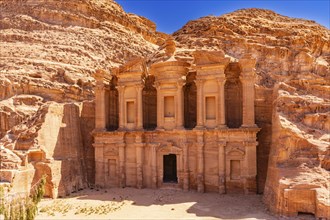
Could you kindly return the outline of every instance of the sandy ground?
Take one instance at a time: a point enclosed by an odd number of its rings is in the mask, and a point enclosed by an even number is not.
[[[271,215],[267,210],[261,200],[263,196],[257,195],[221,195],[214,193],[209,193],[185,192],[165,189],[161,190],[125,188],[126,189],[112,189],[96,191],[97,190],[86,190],[75,193],[66,198],[53,200],[49,199],[42,200],[39,205],[39,216],[35,219],[280,219]]]

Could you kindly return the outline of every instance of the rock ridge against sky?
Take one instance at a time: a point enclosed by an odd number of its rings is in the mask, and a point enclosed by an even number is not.
[[[30,186],[44,173],[48,174],[46,194],[53,197],[67,195],[79,188],[86,187],[94,182],[94,153],[91,132],[94,128],[94,80],[92,76],[96,69],[104,69],[108,71],[125,63],[133,57],[145,57],[150,63],[168,59],[166,52],[167,38],[173,39],[176,48],[172,58],[193,63],[193,51],[198,50],[222,51],[234,61],[248,54],[257,60],[256,69],[257,76],[256,87],[256,122],[262,130],[258,135],[258,191],[264,194],[265,201],[273,212],[283,213],[281,190],[286,187],[316,187],[316,205],[318,212],[324,215],[329,208],[329,203],[330,139],[330,76],[329,72],[330,54],[330,29],[311,21],[286,17],[269,10],[251,8],[239,10],[219,16],[207,16],[190,21],[172,35],[157,32],[155,23],[143,17],[125,12],[120,5],[113,1],[99,0],[74,0],[70,1],[42,0],[0,0],[0,112],[1,180],[13,182],[13,191],[28,191]],[[73,151],[67,152],[68,147]]]

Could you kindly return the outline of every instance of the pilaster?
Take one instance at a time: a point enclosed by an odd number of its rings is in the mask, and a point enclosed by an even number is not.
[[[200,192],[204,192],[204,136],[203,138],[204,134],[202,131],[197,133],[197,144],[196,142],[197,148],[197,191]]]
[[[224,76],[217,78],[218,86],[218,95],[219,99],[218,104],[218,118],[217,116],[218,122],[218,128],[220,129],[227,128],[225,118],[225,95],[224,97],[225,90],[224,88],[225,86],[226,79],[223,73],[222,75]]]
[[[157,150],[158,144],[150,144],[152,154],[151,152],[152,159],[151,157],[151,174],[152,188],[155,189],[157,188],[157,177],[158,179],[157,174]]]
[[[189,189],[189,157],[188,142],[187,144],[185,139],[184,141],[181,142],[181,144],[183,148],[183,172],[184,170],[183,177],[183,187],[184,191],[188,191]]]
[[[178,129],[183,129],[184,119],[184,104],[183,100],[184,96],[183,91],[183,87],[184,83],[183,80],[179,80],[177,84],[177,108],[176,127]]]
[[[135,136],[136,156],[136,176],[137,188],[139,189],[143,188],[143,156],[144,144],[142,143],[142,139],[140,134],[137,134],[136,138]]]
[[[204,124],[203,111],[204,93],[203,95],[204,80],[200,79],[196,79],[195,82],[197,89],[197,124],[195,128],[196,130],[203,129],[204,129]]]
[[[119,149],[119,181],[119,187],[124,188],[126,185],[126,176],[125,163],[126,157],[125,152],[126,144],[124,143],[119,143],[121,144],[117,144],[117,145]]]
[[[96,187],[100,187],[101,188],[105,187],[105,172],[104,165],[105,167],[104,154],[104,147],[103,143],[94,143],[93,145],[95,153],[95,183]]]
[[[218,158],[219,180],[219,193],[222,194],[226,193],[225,181],[226,177],[225,175],[226,169],[225,165],[226,167],[225,149],[226,143],[224,140],[220,140],[218,143]]]
[[[250,76],[249,77],[245,76],[246,77],[240,77],[241,83],[242,83],[243,97],[243,120],[242,127],[256,127],[255,121],[254,104],[255,97],[254,82],[254,77]]]
[[[155,84],[157,92],[157,126],[156,130],[164,130],[163,124],[164,122],[164,102],[162,93],[160,84],[161,83],[157,82]]]
[[[246,54],[243,58],[239,60],[239,64],[242,71],[241,73],[240,80],[242,84],[243,96],[243,118],[242,127],[257,127],[255,124],[255,110],[254,110],[255,92],[254,86],[255,80],[255,71],[256,59],[252,58],[252,55],[248,54]]]
[[[125,113],[124,115],[125,110],[124,95],[125,90],[125,86],[117,86],[118,91],[119,95],[119,125],[119,129],[117,130],[124,130],[124,126],[125,122],[124,123],[125,117]]]
[[[142,96],[143,84],[142,86],[141,84],[136,86],[137,94],[137,130],[143,130],[143,111]]]

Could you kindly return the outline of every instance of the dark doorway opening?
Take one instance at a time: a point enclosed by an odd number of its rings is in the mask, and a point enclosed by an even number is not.
[[[298,218],[305,219],[315,219],[315,215],[313,213],[307,212],[298,212]]]
[[[157,92],[156,88],[154,88],[155,77],[153,76],[148,76],[144,78],[145,86],[142,93],[143,95],[142,99],[143,103],[143,128],[147,130],[154,130],[157,126]]]
[[[186,79],[186,83],[184,87],[183,86],[184,96],[184,127],[187,129],[192,129],[196,126],[197,122],[197,107],[196,109],[197,103],[197,88],[195,83],[196,77],[196,72],[191,72],[187,74]]]
[[[168,155],[164,155],[163,160],[163,182],[166,182],[177,183],[177,166],[176,155],[174,154],[170,154]]]

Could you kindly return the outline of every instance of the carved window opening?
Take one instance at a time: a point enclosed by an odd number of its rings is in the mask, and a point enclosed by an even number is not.
[[[127,101],[126,104],[126,113],[127,113],[126,117],[127,123],[134,123],[135,121],[135,117],[136,113],[135,110],[136,110],[134,101]]]
[[[164,99],[164,117],[168,117],[170,118],[175,117],[175,107],[174,96],[165,96]]]
[[[117,130],[119,126],[119,96],[118,91],[116,88],[118,79],[114,76],[111,80],[110,82],[109,89],[106,94],[107,117],[107,130],[112,131]]]
[[[216,100],[214,96],[209,96],[211,97],[205,97],[205,102],[206,116],[206,120],[215,120],[216,118]]]
[[[184,87],[183,86],[184,94],[184,127],[187,129],[192,129],[196,126],[197,122],[197,89],[196,85],[194,81],[196,78],[196,74],[195,72],[193,73],[189,73],[186,78],[186,83]]]
[[[231,180],[239,180],[241,175],[241,173],[240,160],[231,160],[230,163],[230,176]]]
[[[175,154],[171,154],[167,155],[164,155],[163,158],[163,182],[169,182],[176,183],[178,182],[177,173],[177,158]]]
[[[226,116],[226,123],[229,128],[239,128],[242,124],[242,85],[239,78],[241,70],[240,69],[238,65],[238,63],[230,63],[226,69],[225,72],[226,77],[225,90],[225,102],[226,112],[225,110]]]
[[[154,76],[149,76],[144,79],[145,83],[145,86],[142,92],[143,108],[143,128],[147,130],[154,130],[157,126],[157,92],[156,88],[153,87],[155,79]]]

